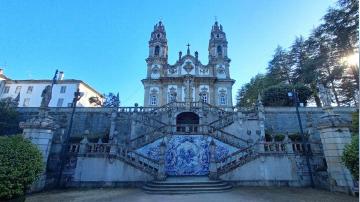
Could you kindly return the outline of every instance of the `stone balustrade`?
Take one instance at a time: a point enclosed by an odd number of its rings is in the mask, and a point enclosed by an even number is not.
[[[71,144],[68,151],[70,154],[81,155],[85,155],[89,157],[95,154],[99,155],[103,154],[110,155],[123,161],[126,163],[131,165],[143,171],[155,176],[160,166],[158,162],[150,158],[138,153],[130,151],[126,148],[118,147],[117,145],[106,143],[87,143],[83,144],[81,143],[79,144]],[[85,153],[81,152],[81,146],[86,146]],[[115,148],[115,150],[112,149]]]

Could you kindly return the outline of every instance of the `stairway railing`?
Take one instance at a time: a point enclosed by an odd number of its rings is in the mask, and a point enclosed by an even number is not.
[[[226,127],[227,126],[231,125],[234,121],[234,114],[232,113],[230,114],[229,114],[214,121],[209,124],[211,126],[215,128],[216,129],[222,129]]]
[[[242,148],[245,146],[243,145],[248,145],[248,143],[246,140],[229,133],[219,129],[214,128],[216,127],[210,126],[209,125],[209,129],[208,134],[213,137],[225,143],[238,148]]]
[[[112,157],[120,160],[134,167],[154,176],[157,174],[159,167],[159,163],[152,159],[136,152],[130,151],[126,148],[122,148],[112,144],[106,143],[87,143],[85,153],[80,153],[81,144],[71,144],[69,149],[69,153],[73,155],[84,156],[90,157],[94,155],[105,155],[110,158]],[[112,151],[112,147],[116,147],[114,151]]]
[[[157,140],[158,139],[165,137],[170,131],[171,133],[171,127],[164,125],[150,132],[139,136],[135,138],[130,140],[130,148],[133,150],[140,148]]]
[[[231,171],[255,159],[259,156],[259,152],[258,154],[254,149],[254,145],[251,146],[240,150],[239,150],[224,158],[217,161],[217,169],[218,175],[221,175]]]

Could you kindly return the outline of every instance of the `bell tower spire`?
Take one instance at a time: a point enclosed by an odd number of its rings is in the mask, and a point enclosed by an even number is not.
[[[221,24],[218,23],[218,21],[215,21],[214,25],[212,26],[210,38],[209,43],[209,49],[208,47],[209,55],[209,60],[211,60],[217,58],[227,58],[227,44],[226,35]]]
[[[151,35],[149,42],[149,58],[158,58],[167,60],[168,56],[168,50],[166,34],[165,28],[161,21],[159,21],[154,27],[154,29]]]

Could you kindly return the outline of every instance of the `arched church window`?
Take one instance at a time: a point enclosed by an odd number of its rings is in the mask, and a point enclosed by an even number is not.
[[[226,105],[226,95],[222,94],[221,96],[220,94],[220,105]]]
[[[208,101],[208,99],[207,94],[203,94],[201,97],[201,101],[205,103],[209,102]]]
[[[227,96],[226,91],[225,89],[221,89],[219,92],[219,104],[222,105],[226,105],[227,103]]]
[[[157,34],[157,38],[160,38],[160,34]]]
[[[151,95],[150,100],[150,105],[157,105],[157,99],[156,95]]]
[[[217,46],[217,53],[220,57],[222,54],[222,47],[221,46]]]
[[[160,48],[161,47],[157,46],[155,48],[155,53],[154,54],[155,56],[159,56],[160,52]]]

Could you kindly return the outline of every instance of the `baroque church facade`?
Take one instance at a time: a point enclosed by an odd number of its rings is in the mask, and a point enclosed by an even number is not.
[[[191,54],[189,44],[185,55],[180,50],[176,63],[172,65],[168,63],[168,50],[167,37],[165,27],[161,21],[154,26],[149,42],[149,56],[146,60],[147,64],[147,77],[142,80],[145,89],[144,102],[145,107],[161,106],[173,102],[187,102],[185,101],[196,102],[200,101],[221,107],[232,107],[232,87],[235,82],[230,76],[230,60],[227,55],[227,41],[226,36],[222,26],[217,22],[212,26],[210,36],[208,51],[209,64],[202,64],[198,57],[198,53],[196,50],[194,55]]]
[[[41,149],[46,170],[32,189],[37,191],[61,187],[139,186],[149,193],[183,193],[216,192],[229,190],[233,186],[285,186],[306,187],[311,186],[345,192],[351,192],[353,180],[349,171],[340,161],[345,144],[350,143],[351,139],[347,121],[356,108],[333,108],[327,105],[323,108],[302,107],[297,111],[292,107],[264,107],[260,97],[253,108],[233,108],[232,97],[232,86],[235,82],[230,76],[229,66],[230,60],[227,56],[227,38],[222,26],[217,22],[211,28],[208,53],[209,57],[208,64],[204,65],[199,61],[197,51],[192,56],[189,47],[184,55],[180,52],[178,59],[174,65],[168,64],[168,50],[165,26],[160,22],[155,25],[149,41],[149,56],[146,60],[147,64],[147,77],[142,80],[145,89],[144,106],[101,108],[73,108],[72,112],[67,108],[24,108],[18,109],[23,120],[20,124],[24,135]],[[301,123],[306,134],[299,135],[299,127]],[[191,182],[185,180],[191,175]]]

